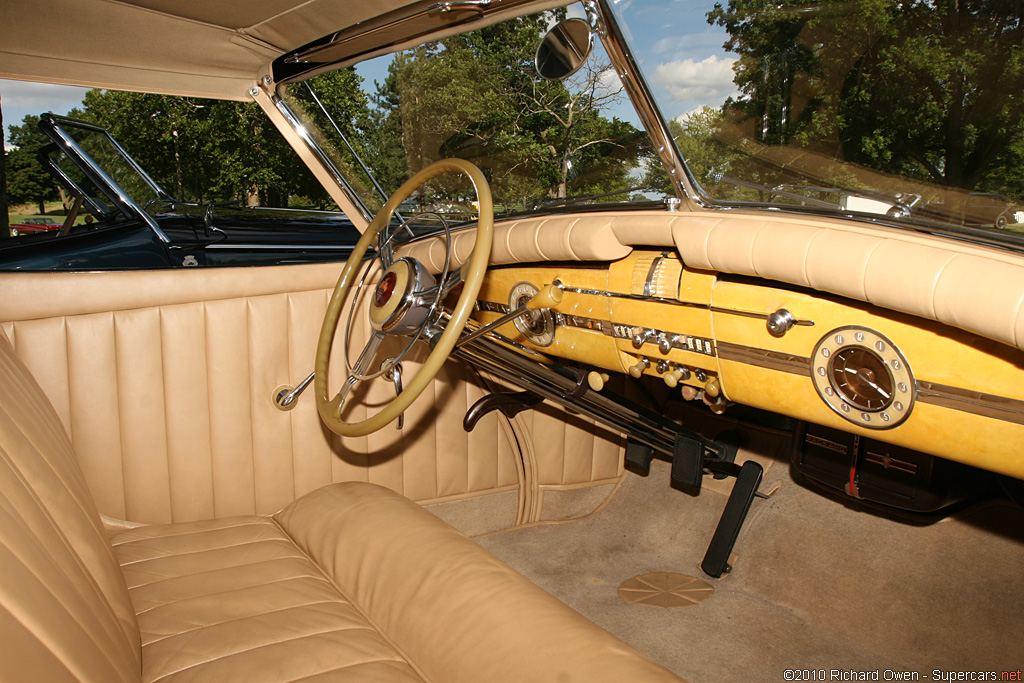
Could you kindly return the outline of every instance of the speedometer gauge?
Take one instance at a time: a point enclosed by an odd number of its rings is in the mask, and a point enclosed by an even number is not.
[[[820,340],[815,348],[812,360],[812,376],[816,390],[829,407],[846,420],[866,428],[885,429],[898,425],[908,417],[914,401],[915,387],[909,366],[900,351],[886,338],[874,330],[860,327],[846,327],[834,330]]]
[[[525,338],[536,346],[545,347],[550,345],[554,342],[555,326],[554,316],[549,308],[539,310],[529,310],[522,315],[514,319],[514,325]],[[538,288],[530,282],[523,281],[516,284],[511,290],[509,296],[509,306],[512,311],[524,305],[538,293]]]

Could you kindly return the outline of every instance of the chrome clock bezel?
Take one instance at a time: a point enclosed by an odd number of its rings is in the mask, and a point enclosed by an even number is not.
[[[555,335],[555,319],[550,309],[531,310],[513,320],[514,325],[527,341],[539,347],[546,347],[553,344]],[[512,287],[509,294],[509,307],[511,311],[521,306],[534,297],[539,291],[538,287],[527,281],[520,281]],[[529,323],[524,319],[527,315],[530,319]]]
[[[894,428],[905,421],[912,411],[916,398],[916,387],[910,365],[897,346],[879,332],[862,326],[847,326],[832,330],[817,343],[811,358],[811,376],[816,391],[821,398],[834,412],[847,421],[866,429],[881,430]],[[857,406],[843,394],[842,388],[836,386],[831,366],[835,359],[848,349],[860,349],[865,350],[881,361],[889,374],[893,389],[891,398],[881,407],[873,410]]]

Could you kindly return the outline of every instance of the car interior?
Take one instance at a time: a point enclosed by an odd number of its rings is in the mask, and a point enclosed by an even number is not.
[[[337,0],[242,2],[59,0],[55,9],[1,2],[0,78],[256,102],[363,235],[346,262],[215,268],[0,273],[0,679],[14,681],[619,681],[1020,680],[1024,592],[1024,241],[995,214],[982,225],[916,211],[926,183],[843,194],[808,169],[825,163],[813,153],[779,162],[808,180],[767,192],[765,174],[724,181],[707,194],[653,95],[656,73],[631,52],[628,2],[563,3],[544,0]],[[548,49],[578,70],[597,43],[618,74],[665,196],[592,186],[535,208],[512,209],[511,152],[477,154],[483,138],[434,144],[455,159],[420,152],[441,132],[401,137],[412,164],[396,186],[378,197],[329,136],[297,85],[378,58],[387,59],[537,15],[537,36],[575,20]],[[409,206],[444,184],[468,214],[430,230],[402,230]],[[539,82],[561,83],[565,71],[545,72],[538,55]],[[614,165],[627,144],[617,140],[603,157]],[[672,10],[646,5],[657,23]]]

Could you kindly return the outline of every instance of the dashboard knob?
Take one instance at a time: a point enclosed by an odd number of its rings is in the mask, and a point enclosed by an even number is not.
[[[796,324],[796,320],[792,314],[786,309],[780,309],[768,315],[766,324],[769,334],[775,337],[781,338]]]
[[[637,363],[628,369],[629,374],[634,378],[640,378],[645,370],[650,367],[650,361],[645,358],[641,358]]]
[[[720,396],[721,389],[718,377],[713,378],[709,379],[704,388],[706,394],[712,398]]]
[[[649,336],[649,331],[639,326],[634,326],[631,331],[632,337],[631,339],[633,347],[637,349],[641,348],[647,340]]]
[[[664,375],[663,379],[666,385],[673,389],[675,387],[681,382],[689,379],[691,375],[689,369],[684,366],[676,365],[674,369]]]
[[[590,371],[587,378],[590,388],[599,392],[604,388],[605,384],[609,381],[610,377],[607,373],[599,373],[595,371]]]

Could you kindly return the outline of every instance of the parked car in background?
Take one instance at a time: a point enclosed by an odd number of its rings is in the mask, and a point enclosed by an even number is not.
[[[47,217],[37,217],[33,218],[27,218],[21,223],[14,223],[9,226],[11,235],[16,236],[33,233],[44,232],[52,232],[60,229],[61,225],[51,218]]]
[[[177,201],[152,178],[109,132],[95,125],[45,113],[40,117],[40,128],[53,142],[39,153],[39,161],[74,203],[64,227],[49,218],[33,219],[11,227],[20,234],[47,232],[48,239],[22,239],[0,243],[0,270],[113,270],[216,266],[262,265],[345,260],[360,234],[343,214],[334,212],[245,206],[238,202],[199,204]]]

